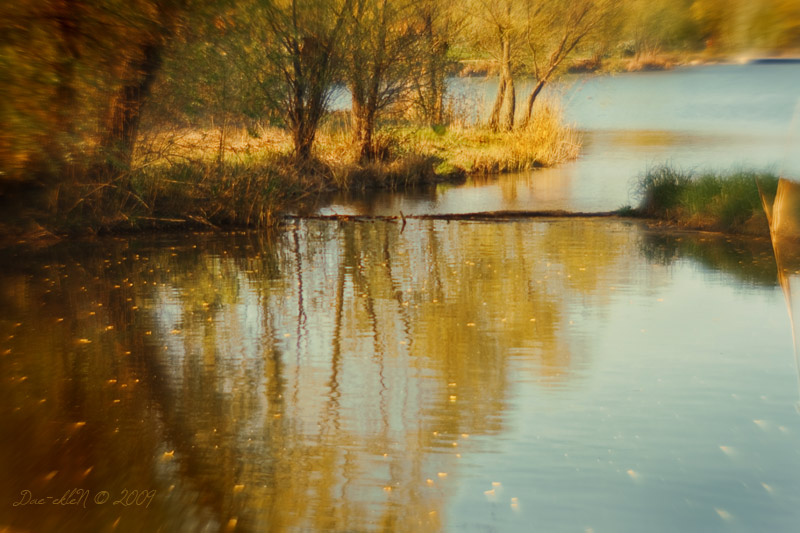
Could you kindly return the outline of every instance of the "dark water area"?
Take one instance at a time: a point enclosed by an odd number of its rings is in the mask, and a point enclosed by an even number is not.
[[[790,333],[770,243],[702,234],[654,232],[632,222],[599,219],[501,222],[409,221],[403,230],[399,224],[304,221],[268,236],[248,233],[125,238],[66,244],[3,256],[0,266],[0,467],[6,476],[0,496],[0,525],[14,531],[486,531],[794,531],[800,521],[800,418],[793,408],[798,396]]]

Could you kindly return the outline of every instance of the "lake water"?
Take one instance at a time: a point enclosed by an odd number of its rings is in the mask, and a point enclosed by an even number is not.
[[[789,326],[768,241],[745,242],[707,235],[655,233],[634,223],[612,220],[495,222],[409,221],[404,230],[392,223],[299,222],[266,241],[251,234],[119,239],[61,246],[5,259],[0,287],[2,472],[0,523],[21,531],[215,531],[229,528],[244,531],[488,531],[795,531],[800,517],[800,417],[794,408],[798,393]],[[50,504],[75,487],[90,492],[87,507]],[[48,504],[16,506],[27,491]],[[130,507],[112,503],[137,491]]]
[[[26,251],[5,250],[0,258],[0,512],[0,531],[247,531],[794,532],[800,523],[800,393],[790,325],[770,241],[653,230],[638,222],[615,219],[488,221],[409,220],[407,224],[298,219],[272,233],[196,233],[73,241]],[[517,200],[526,209],[543,208],[542,197],[574,209],[616,208],[615,184],[592,183],[581,159],[561,184],[557,169],[415,194],[341,201],[336,209],[394,214],[462,206],[456,198],[474,198],[468,212]],[[604,129],[587,132],[587,156],[615,161],[643,161],[653,146],[672,146],[680,158],[707,153],[693,141],[702,137],[722,148],[728,126],[716,132],[664,128],[647,134],[608,119]],[[594,78],[572,88],[575,99],[602,100],[603,85],[631,81],[630,100],[640,93],[639,82],[656,87],[712,70]],[[600,201],[583,190],[592,184]]]
[[[637,73],[575,78],[554,90],[561,95],[566,120],[585,132],[582,152],[578,160],[552,168],[500,176],[470,178],[464,186],[442,186],[408,195],[385,192],[337,195],[322,213],[397,215],[400,210],[405,214],[456,213],[498,210],[548,210],[607,211],[639,203],[634,189],[638,176],[650,167],[668,162],[683,168],[725,170],[740,167],[769,170],[800,178],[800,64],[750,64],[682,68],[673,71]],[[492,102],[496,89],[496,80],[458,79],[453,82],[456,94],[474,98],[474,107],[481,108]],[[522,103],[528,91],[524,83],[518,91]]]

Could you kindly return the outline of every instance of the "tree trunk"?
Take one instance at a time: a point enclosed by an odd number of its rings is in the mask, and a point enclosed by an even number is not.
[[[504,111],[501,122],[501,129],[505,131],[511,131],[514,126],[514,116],[516,107],[515,90],[513,80],[509,73],[507,83],[506,98],[504,104]]]
[[[360,162],[372,161],[376,157],[376,152],[373,143],[375,120],[377,113],[377,94],[378,88],[375,83],[371,83],[368,91],[351,85],[352,101],[351,111],[353,134],[353,139],[356,149],[357,157]]]
[[[436,84],[434,96],[434,120],[435,124],[443,124],[444,120],[444,103],[446,87],[445,82],[444,69],[440,67],[438,74],[437,72],[436,80]]]
[[[289,120],[292,136],[295,162],[300,166],[311,158],[311,152],[316,132],[317,118],[321,114],[315,107],[315,101],[305,93],[302,83],[298,82],[293,84],[289,115]],[[304,71],[296,64],[296,76],[298,80],[304,79]]]
[[[375,151],[373,145],[374,113],[367,110],[366,115],[362,122],[363,126],[363,130],[361,138],[361,143],[358,151],[361,162],[372,161],[375,157]]]
[[[444,96],[445,90],[445,79],[444,64],[448,46],[446,41],[442,41],[440,36],[434,32],[433,23],[433,17],[431,13],[426,13],[424,17],[424,29],[426,53],[426,64],[424,68],[421,95],[421,105],[425,120],[432,126],[443,123]]]
[[[352,98],[351,113],[353,140],[354,146],[357,147],[359,160],[364,146],[365,127],[364,122],[365,105],[363,95],[357,87],[351,87]]]
[[[504,76],[506,80],[506,90],[504,106],[505,111],[501,119],[501,128],[506,131],[513,130],[516,99],[515,101],[515,92],[511,69],[511,43],[507,36],[503,43],[502,68]]]
[[[359,102],[354,98],[352,109],[354,141],[359,162],[364,162],[373,160],[375,155],[374,151],[373,142],[374,119],[375,115],[374,107],[369,100],[364,103]]]
[[[534,103],[537,97],[543,88],[546,82],[543,80],[539,80],[527,99],[526,108],[526,112],[525,119],[523,123],[523,129],[529,125],[531,119]]]
[[[435,51],[432,51],[432,56],[429,60],[428,73],[428,96],[425,108],[428,116],[426,117],[430,125],[440,124],[442,120],[442,99],[443,95],[441,90],[439,81],[440,75],[438,62],[435,56]]]
[[[500,114],[503,103],[505,99],[506,85],[506,79],[501,74],[501,76],[495,101],[490,117],[489,126],[492,131],[497,131],[499,128]]]
[[[95,170],[96,177],[115,175],[121,170],[129,169],[141,116],[142,106],[148,95],[162,62],[163,43],[150,42],[142,46],[140,57],[130,61],[127,67],[125,81],[112,102],[107,128],[101,143],[101,149],[104,159]]]
[[[309,124],[305,124],[298,127],[293,128],[293,135],[294,153],[296,162],[301,164],[311,159],[313,143],[315,138],[315,127],[312,128]]]
[[[441,124],[443,121],[444,71],[441,58],[442,51],[442,47],[437,41],[436,37],[432,35],[431,40],[432,48],[430,54],[428,74],[429,78],[428,82],[430,87],[429,91],[429,121],[432,125]]]
[[[489,125],[493,132],[501,129],[507,131],[513,128],[515,108],[515,91],[512,77],[510,56],[511,50],[511,43],[505,33],[501,39],[502,45],[501,74],[500,83],[495,101],[490,118]]]

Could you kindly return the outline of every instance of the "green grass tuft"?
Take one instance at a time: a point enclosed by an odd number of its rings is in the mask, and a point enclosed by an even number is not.
[[[670,221],[689,227],[741,233],[769,233],[759,191],[759,183],[767,196],[774,196],[779,179],[773,173],[739,169],[723,172],[704,172],[699,174],[664,164],[648,170],[639,180],[637,192],[642,201],[638,210],[643,215]]]
[[[651,216],[669,217],[673,215],[674,210],[680,206],[682,199],[692,180],[692,174],[665,164],[649,169],[640,179],[638,186],[638,191],[643,200],[640,207],[644,214]]]

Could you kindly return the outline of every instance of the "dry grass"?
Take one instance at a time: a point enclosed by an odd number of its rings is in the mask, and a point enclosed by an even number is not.
[[[381,159],[370,163],[358,163],[346,113],[334,113],[319,130],[312,159],[299,165],[292,155],[292,141],[283,129],[267,127],[248,131],[243,128],[211,129],[176,129],[142,132],[130,170],[104,179],[67,179],[44,191],[44,197],[35,199],[32,219],[53,231],[79,232],[193,224],[208,226],[269,226],[277,220],[279,213],[299,206],[326,190],[382,188],[401,189],[423,184],[463,179],[467,172],[485,174],[516,171],[552,165],[577,156],[580,140],[578,132],[563,123],[561,109],[556,100],[544,99],[538,103],[529,128],[496,134],[483,127],[470,126],[466,113],[451,105],[453,127],[417,127],[401,122],[380,128],[375,139]]]
[[[35,199],[37,210],[32,216],[55,231],[78,233],[180,225],[215,226],[228,225],[261,227],[272,225],[277,219],[277,214],[310,198],[325,187],[327,169],[313,161],[300,169],[290,158],[291,142],[289,136],[277,129],[264,129],[255,136],[243,130],[228,130],[221,144],[219,131],[174,129],[144,133],[137,148],[130,170],[105,178],[66,180],[46,189],[43,197]]]
[[[654,52],[646,52],[625,61],[624,68],[627,72],[662,70],[668,70],[674,67],[677,61],[670,56]]]
[[[574,127],[564,123],[562,109],[558,100],[551,98],[540,98],[535,104],[532,119],[526,128],[505,132],[493,132],[485,128],[468,126],[454,127],[439,133],[431,130],[417,131],[401,136],[401,144],[407,149],[440,159],[442,168],[462,169],[466,172],[486,174],[521,171],[539,167],[551,166],[578,157],[581,141],[580,134]]]
[[[230,127],[223,136],[220,130],[207,130],[192,128],[175,128],[146,132],[141,137],[136,149],[132,166],[134,171],[153,165],[168,165],[177,163],[225,161],[230,163],[249,162],[256,158],[268,158],[280,154],[290,154],[292,147],[291,137],[285,130],[274,127],[261,127],[249,133],[246,129]]]
[[[172,167],[166,175],[158,168],[136,174],[132,185],[148,209],[146,213],[139,215],[139,222],[152,221],[156,223],[176,219],[203,225],[229,225],[262,227],[272,225],[281,211],[298,204],[321,190],[321,180],[317,179],[313,169],[304,172],[287,162],[279,155],[275,159],[237,163],[226,162],[214,165],[206,165],[194,162],[178,164]]]
[[[274,209],[294,201],[304,192],[332,189],[404,188],[424,183],[460,179],[467,173],[487,174],[519,171],[556,164],[577,157],[580,147],[580,135],[573,127],[564,124],[563,111],[557,98],[543,97],[538,100],[528,128],[505,132],[492,132],[483,127],[470,125],[468,118],[477,115],[468,103],[451,104],[453,126],[432,128],[403,125],[384,128],[377,132],[375,142],[384,158],[370,163],[358,163],[349,128],[349,114],[337,112],[326,119],[316,138],[313,161],[299,169],[291,160],[291,137],[279,128],[265,128],[248,132],[242,129],[231,129],[222,136],[220,131],[183,130],[163,131],[146,135],[136,154],[134,176],[143,201],[147,206],[158,205],[160,196],[184,198],[175,208],[179,213],[201,198],[215,206],[196,215],[204,220],[222,219],[237,222],[252,223],[252,213],[262,200],[237,201],[235,195],[252,196],[253,191],[269,190],[281,198],[274,203]],[[191,196],[179,191],[186,187],[192,190]],[[215,194],[221,198],[220,202],[210,200]],[[224,201],[226,208],[217,206]]]

